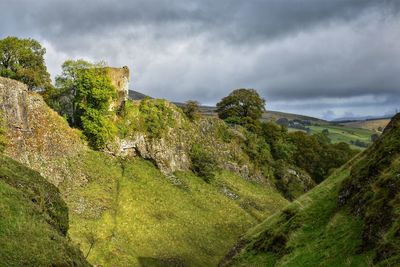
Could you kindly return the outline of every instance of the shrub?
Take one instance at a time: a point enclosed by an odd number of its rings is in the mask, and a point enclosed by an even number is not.
[[[106,144],[112,137],[115,134],[116,130],[114,126],[108,118],[102,114],[100,110],[92,109],[88,108],[85,113],[85,114],[81,116],[82,124],[82,128],[83,132],[87,139],[90,145],[95,149],[99,150],[104,149]]]
[[[173,127],[175,123],[175,120],[173,116],[173,112],[171,108],[166,105],[165,100],[143,99],[140,104],[139,109],[141,113],[144,118],[144,122],[146,130],[150,135],[151,137],[155,137],[157,138],[161,137],[164,132],[169,128],[167,127]]]
[[[261,137],[253,133],[247,131],[246,136],[246,140],[243,148],[244,150],[251,160],[259,166],[269,163],[272,161],[272,156],[270,151],[270,147],[266,141]]]
[[[194,144],[191,149],[190,152],[190,157],[192,165],[191,170],[197,175],[201,177],[204,181],[209,182],[214,178],[216,170],[217,172],[218,170],[218,164],[214,156],[202,146],[198,144]]]
[[[225,141],[224,142],[228,143],[232,140],[233,136],[228,127],[225,123],[218,125],[216,131],[217,136],[223,140],[221,141]]]
[[[183,106],[183,111],[186,116],[187,116],[189,120],[193,121],[197,120],[200,116],[200,112],[199,103],[196,101],[190,100],[186,102],[184,108]]]

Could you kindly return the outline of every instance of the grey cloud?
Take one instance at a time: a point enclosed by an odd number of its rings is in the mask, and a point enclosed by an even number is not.
[[[352,0],[297,0],[293,1],[285,0],[271,0],[267,1],[255,0],[250,1],[232,0],[215,0],[192,1],[185,0],[165,1],[128,0],[112,1],[83,1],[79,0],[61,1],[28,1],[18,0],[14,1],[3,1],[0,5],[1,10],[7,11],[4,15],[7,21],[12,21],[12,16],[18,17],[19,22],[14,28],[22,31],[34,27],[43,34],[59,37],[86,33],[92,31],[109,31],[116,27],[125,27],[129,25],[136,25],[159,26],[158,35],[163,36],[163,27],[169,24],[184,23],[191,25],[189,35],[204,31],[210,32],[213,38],[219,38],[221,34],[235,41],[254,41],[254,39],[269,39],[296,31],[303,31],[320,23],[327,23],[337,20],[351,20],[363,13],[374,8],[384,9],[388,12],[398,12],[400,4],[398,1]],[[212,33],[218,33],[217,37],[212,35]]]

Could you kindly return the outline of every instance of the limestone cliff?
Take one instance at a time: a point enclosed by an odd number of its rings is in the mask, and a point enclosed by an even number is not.
[[[39,171],[42,175],[49,179],[53,184],[58,185],[65,178],[61,175],[64,162],[63,159],[74,156],[87,149],[80,137],[80,132],[69,127],[68,123],[54,111],[47,106],[41,96],[28,90],[27,86],[17,81],[0,77],[0,111],[5,119],[9,143],[5,152],[6,154],[27,166]]]
[[[127,156],[140,156],[146,159],[151,159],[164,174],[170,175],[177,171],[186,171],[190,169],[191,164],[189,155],[191,148],[194,144],[200,144],[214,155],[222,169],[228,170],[238,174],[245,179],[260,182],[267,182],[259,170],[251,161],[249,157],[241,147],[246,138],[241,131],[229,128],[223,121],[216,118],[204,118],[194,122],[189,121],[179,108],[165,100],[155,100],[151,99],[146,101],[152,106],[154,113],[160,112],[157,120],[163,120],[158,130],[163,133],[155,137],[150,133],[154,131],[154,127],[149,128],[143,120],[147,116],[146,112],[140,110],[144,102],[136,101],[129,101],[126,106],[126,119],[117,122],[118,125],[122,125],[128,129],[124,136],[117,140],[114,149],[114,153]],[[158,123],[152,121],[153,125]]]
[[[159,129],[164,133],[156,137],[151,136],[144,120],[146,113],[140,111],[140,101],[129,101],[126,109],[127,115],[114,121],[119,126],[127,127],[126,133],[122,136],[116,138],[115,142],[110,143],[107,151],[114,155],[129,156],[138,156],[153,161],[164,174],[170,175],[177,171],[188,171],[191,165],[189,153],[193,144],[200,144],[214,154],[221,168],[238,174],[245,179],[269,184],[272,177],[271,166],[263,166],[270,170],[263,175],[260,169],[255,166],[242,148],[242,144],[247,140],[241,129],[232,129],[220,120],[216,118],[205,118],[195,122],[190,122],[179,108],[167,101],[161,100],[147,100],[151,102],[157,102],[165,109],[157,115],[157,119],[165,123]],[[70,177],[71,170],[68,161],[72,158],[78,158],[89,149],[81,137],[81,131],[70,128],[67,122],[55,112],[47,106],[41,96],[28,90],[26,85],[16,81],[0,77],[0,109],[7,123],[9,144],[6,150],[6,154],[39,172],[56,186],[64,182],[68,184],[80,185],[85,184],[89,178],[84,173],[77,173],[78,177]],[[121,101],[124,101],[129,72],[128,68],[108,68],[108,72],[120,93]],[[302,190],[308,190],[310,186],[306,184]],[[292,177],[289,182],[296,182],[296,177]]]

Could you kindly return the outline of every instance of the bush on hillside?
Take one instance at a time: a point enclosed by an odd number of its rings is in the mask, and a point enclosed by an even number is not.
[[[186,116],[187,116],[189,120],[194,121],[200,118],[201,114],[199,104],[197,101],[190,100],[186,102],[184,108],[183,106],[183,111]]]
[[[192,165],[191,168],[194,173],[202,178],[203,178],[204,181],[209,182],[214,178],[216,170],[217,172],[218,170],[218,164],[213,154],[208,151],[202,146],[198,144],[194,144],[191,149],[189,154],[191,161]]]
[[[171,108],[167,106],[166,101],[159,99],[143,99],[140,104],[139,109],[144,119],[145,129],[149,133],[151,137],[159,138],[167,131],[168,127],[173,127],[175,124],[175,120],[173,116],[173,112]]]
[[[109,119],[105,116],[101,114],[101,111],[94,109],[88,108],[85,112],[81,117],[81,125],[83,132],[89,143],[91,147],[97,150],[104,149],[108,141],[112,139],[116,132],[116,128]]]
[[[253,162],[259,166],[260,166],[271,163],[272,159],[272,157],[268,143],[261,137],[256,134],[247,131],[246,136],[246,140],[244,144],[243,148],[246,153]]]

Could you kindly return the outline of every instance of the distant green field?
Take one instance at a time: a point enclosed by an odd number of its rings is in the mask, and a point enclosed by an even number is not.
[[[354,148],[361,149],[365,149],[365,147],[359,146],[352,144],[352,142],[360,141],[369,145],[372,143],[371,139],[371,135],[376,133],[375,131],[339,125],[327,124],[329,125],[320,125],[306,126],[311,129],[311,134],[320,133],[325,129],[328,129],[329,132],[328,137],[331,139],[332,143],[336,143],[343,142],[350,144]],[[299,131],[298,129],[290,128],[289,127],[289,131]]]

